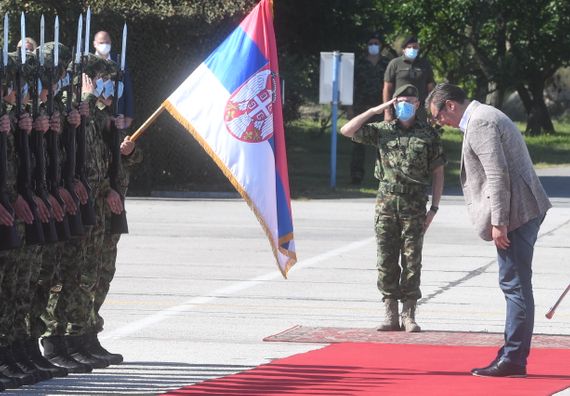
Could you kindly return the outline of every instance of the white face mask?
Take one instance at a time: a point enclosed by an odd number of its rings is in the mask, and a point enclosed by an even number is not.
[[[380,51],[380,46],[377,44],[371,44],[373,45],[368,45],[368,51],[370,55],[378,55]]]
[[[107,56],[110,52],[111,48],[111,44],[107,43],[101,43],[103,44],[99,44],[95,45],[96,50],[99,54],[103,56]]]
[[[404,55],[409,59],[413,60],[417,57],[419,50],[415,48],[406,48],[404,51]]]

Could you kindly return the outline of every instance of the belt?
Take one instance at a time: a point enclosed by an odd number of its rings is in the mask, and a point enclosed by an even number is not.
[[[392,183],[380,182],[379,190],[386,193],[399,193],[403,194],[416,193],[420,193],[418,192],[425,193],[426,191],[426,186],[420,184],[414,185],[416,184],[398,184]]]

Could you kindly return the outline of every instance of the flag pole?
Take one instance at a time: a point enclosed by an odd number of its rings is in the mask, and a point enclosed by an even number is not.
[[[163,102],[157,110],[138,128],[129,138],[130,141],[136,141],[146,130],[155,120],[165,109],[164,102]]]

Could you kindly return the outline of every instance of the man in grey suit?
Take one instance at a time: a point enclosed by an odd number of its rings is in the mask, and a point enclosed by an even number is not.
[[[468,100],[464,91],[455,85],[444,83],[436,86],[426,100],[426,109],[437,124],[459,128],[464,134],[462,149],[460,179],[470,217],[480,237],[485,240],[494,242],[497,248],[499,269],[499,283],[506,300],[505,342],[494,360],[487,367],[472,369],[472,375],[498,377],[526,377],[526,369],[534,323],[534,303],[532,285],[532,260],[534,248],[540,226],[551,204],[534,170],[532,162],[522,135],[515,125],[505,114],[491,106]]]

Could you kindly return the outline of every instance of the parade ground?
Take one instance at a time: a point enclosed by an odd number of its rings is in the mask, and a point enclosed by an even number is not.
[[[285,281],[277,268],[266,237],[252,212],[242,199],[203,199],[132,198],[127,201],[130,232],[120,241],[117,272],[102,312],[106,322],[101,342],[111,351],[123,353],[125,360],[123,364],[85,374],[76,374],[26,387],[4,394],[95,395],[118,394],[130,395],[157,394],[176,390],[192,384],[250,370],[278,359],[325,348],[330,342],[351,349],[350,341],[406,346],[420,345],[471,346],[499,347],[504,324],[505,304],[497,283],[496,252],[493,245],[477,238],[469,222],[461,195],[444,195],[438,214],[425,238],[422,280],[423,297],[418,308],[417,318],[424,331],[420,334],[378,333],[374,329],[381,321],[383,312],[376,284],[375,245],[372,226],[374,199],[293,200],[293,214],[298,260]],[[570,295],[563,301],[550,321],[543,316],[569,283],[570,183],[568,175],[554,171],[544,171],[544,183],[550,190],[554,206],[543,223],[536,246],[534,264],[534,286],[536,305],[535,345],[546,348],[558,346],[558,351],[568,351],[570,342]],[[532,362],[548,362],[548,348],[531,353],[528,379],[501,379],[531,385],[533,371],[557,373],[559,366]],[[304,394],[303,389],[263,392],[252,382],[249,391],[218,391],[210,394]],[[570,375],[558,375],[555,395],[570,395]],[[357,388],[340,388],[338,393],[323,391],[305,394],[358,394]],[[488,381],[453,367],[448,368],[471,380]],[[495,357],[486,351],[475,362],[483,366]],[[440,395],[450,394],[442,384]],[[433,394],[418,389],[416,394]]]

